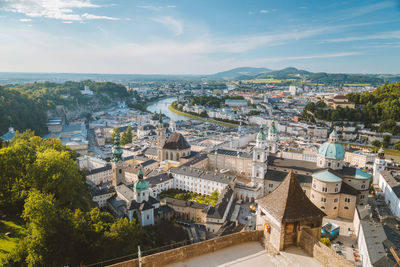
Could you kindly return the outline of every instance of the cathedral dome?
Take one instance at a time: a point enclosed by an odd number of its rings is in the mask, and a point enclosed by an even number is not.
[[[143,191],[148,189],[148,182],[142,179],[141,179],[137,181],[134,186],[136,187],[134,188],[138,191]]]
[[[323,157],[329,159],[344,159],[345,153],[344,149],[342,145],[338,143],[336,143],[338,135],[337,134],[335,130],[333,130],[329,137],[328,141],[322,144],[318,151],[318,154]]]

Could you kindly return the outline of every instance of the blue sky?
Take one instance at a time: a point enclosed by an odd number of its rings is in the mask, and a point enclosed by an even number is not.
[[[236,0],[162,0],[158,1],[146,0],[139,1],[131,0],[0,0],[0,72],[59,72],[92,73],[203,74],[218,72],[236,67],[249,66],[276,69],[292,66],[308,70],[341,73],[400,73],[400,0],[367,0],[331,1],[316,0],[302,1]]]

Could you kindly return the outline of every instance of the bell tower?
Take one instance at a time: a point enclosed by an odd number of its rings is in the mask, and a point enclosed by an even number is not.
[[[122,182],[123,184],[125,181],[125,177],[124,164],[123,162],[124,160],[122,156],[123,152],[120,146],[120,137],[119,133],[115,133],[114,138],[114,142],[112,150],[112,157],[111,161],[112,167],[112,182],[114,187],[115,187]]]
[[[373,184],[378,184],[379,180],[379,173],[385,170],[386,168],[386,162],[384,154],[384,150],[382,146],[381,147],[378,152],[378,154],[374,162],[373,169]]]
[[[165,129],[163,125],[162,114],[160,110],[159,117],[159,122],[157,128],[157,140],[158,138],[157,145],[157,153],[158,161],[162,162],[165,158],[163,151],[163,147],[165,143]]]
[[[267,171],[267,161],[268,153],[266,149],[266,135],[264,131],[264,127],[262,126],[256,138],[256,144],[253,150],[252,177],[252,181],[254,184],[258,184],[262,186],[263,188],[264,184],[264,178]]]

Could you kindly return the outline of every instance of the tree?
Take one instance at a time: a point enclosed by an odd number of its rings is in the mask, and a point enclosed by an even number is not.
[[[71,235],[73,228],[68,218],[68,212],[65,213],[57,208],[55,198],[51,195],[43,194],[33,189],[29,194],[24,207],[23,218],[27,221],[28,227],[28,235],[25,239],[26,253],[26,257],[25,262],[31,266],[62,266],[70,263],[73,254],[73,239]]]
[[[129,126],[125,132],[124,131],[121,137],[121,141],[120,142],[123,147],[124,145],[132,143],[133,134],[132,133],[132,128]]]
[[[386,148],[390,145],[390,139],[391,139],[390,135],[385,135],[384,134],[383,139],[382,145]]]
[[[115,138],[115,136],[117,133],[120,134],[120,130],[117,128],[113,128],[112,136],[112,140],[116,139]]]
[[[381,146],[381,142],[377,140],[374,140],[374,142],[373,140],[371,144],[376,147],[380,147]]]
[[[208,111],[204,110],[199,114],[201,117],[208,118],[209,117],[207,112]]]
[[[393,149],[400,150],[400,142],[397,143],[393,145],[395,146],[392,146],[395,148]]]

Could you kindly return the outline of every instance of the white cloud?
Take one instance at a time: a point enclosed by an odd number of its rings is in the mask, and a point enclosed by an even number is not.
[[[140,5],[136,7],[138,8],[147,9],[155,11],[158,11],[162,9],[176,8],[176,6],[174,5],[159,6],[151,5]]]
[[[167,28],[177,36],[181,35],[183,32],[183,26],[182,22],[176,19],[169,16],[163,16],[165,17],[154,18],[153,20],[159,23],[160,23]]]
[[[90,20],[100,20],[98,19],[103,20],[119,20],[121,19],[107,16],[101,16],[85,13],[82,15],[82,19],[83,18]]]
[[[265,14],[271,12],[268,10],[263,9],[259,11],[261,12],[259,13],[261,13]]]
[[[20,13],[32,18],[44,17],[45,18],[58,19],[68,21],[81,21],[84,19],[100,19],[115,20],[117,19],[105,16],[98,16],[85,13],[83,16],[74,12],[74,9],[90,8],[94,8],[101,7],[100,5],[94,4],[89,0],[0,0],[2,3],[1,9],[10,12]]]
[[[33,20],[31,19],[19,19],[20,22],[30,22]]]
[[[392,39],[400,39],[400,31],[390,31],[386,32],[363,36],[356,36],[340,38],[330,39],[323,41],[324,42],[330,43],[335,42],[349,42],[353,41],[372,40]]]

